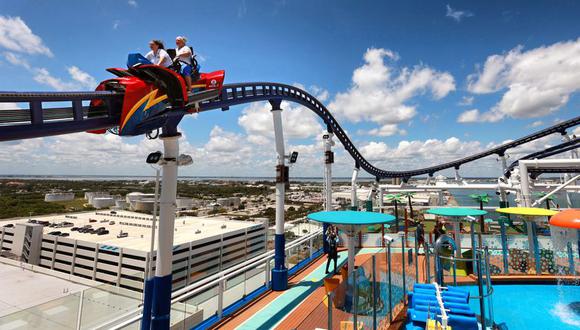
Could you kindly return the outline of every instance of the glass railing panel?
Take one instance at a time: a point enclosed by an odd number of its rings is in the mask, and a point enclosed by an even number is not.
[[[104,285],[84,290],[82,293],[81,324],[83,329],[87,329],[94,328],[114,318],[136,309],[142,304],[142,295],[138,292],[108,285]]]
[[[202,311],[204,320],[212,316],[217,312],[218,308],[218,301],[219,291],[217,284],[204,291],[199,293],[188,299],[184,303],[192,306],[196,306],[198,309]]]

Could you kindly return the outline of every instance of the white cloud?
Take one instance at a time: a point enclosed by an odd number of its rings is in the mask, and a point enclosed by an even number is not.
[[[580,90],[580,39],[562,42],[540,47],[527,51],[523,51],[523,47],[519,46],[502,55],[493,55],[488,57],[481,71],[468,77],[468,90],[473,93],[484,94],[505,91],[500,101],[488,111],[479,116],[479,121],[496,121],[505,117],[520,118],[531,118],[545,116],[555,112],[567,103],[571,95]]]
[[[462,112],[457,119],[457,122],[462,123],[488,122],[497,122],[503,118],[502,114],[495,111],[490,111],[482,113],[477,109],[473,109]]]
[[[112,26],[114,30],[117,30],[119,28],[120,24],[120,20],[116,20],[114,21],[113,22],[113,26]]]
[[[241,142],[243,141],[243,137],[241,135],[230,132],[225,132],[222,128],[218,126],[214,126],[210,133],[210,139],[206,144],[204,148],[209,151],[214,152],[235,152],[241,150]]]
[[[474,97],[472,96],[463,96],[461,101],[458,104],[462,106],[468,106],[472,105],[474,101]]]
[[[0,14],[0,46],[11,51],[20,53],[45,55],[51,57],[53,56],[51,50],[45,45],[40,37],[34,34],[24,21],[20,17],[2,16]]]
[[[425,65],[417,65],[411,68],[407,67],[397,68],[394,64],[398,59],[398,55],[391,50],[372,48],[367,50],[364,56],[365,64],[355,70],[352,77],[352,85],[347,92],[338,93],[329,106],[333,114],[353,122],[370,121],[382,126],[376,130],[376,134],[392,131],[393,127],[384,125],[394,125],[408,121],[417,114],[416,105],[408,104],[413,97],[430,93],[435,100],[439,100],[455,89],[455,83],[452,75],[447,72],[437,71]]]
[[[396,124],[387,124],[385,125],[384,125],[379,128],[372,129],[368,131],[368,135],[375,136],[384,136],[382,137],[390,136],[394,135],[398,133],[403,133],[401,132],[405,130],[400,130]]]
[[[17,103],[9,102],[4,102],[0,103],[0,110],[8,110],[21,109],[21,108]]]
[[[134,8],[137,8],[138,6],[138,4],[136,0],[128,0],[128,5]]]
[[[456,137],[451,137],[445,140],[433,139],[423,140],[404,140],[399,142],[396,146],[392,147],[383,142],[370,142],[361,146],[359,150],[365,158],[378,167],[393,170],[407,170],[426,167],[436,165],[464,157],[485,150],[487,146],[483,147],[479,141],[463,141]],[[485,170],[489,173],[494,173],[499,171],[499,167],[495,164],[486,159],[469,166],[466,165],[467,173],[474,173],[481,174],[482,172],[478,170],[476,166],[491,167]]]
[[[248,140],[253,143],[262,144],[273,143],[273,120],[269,103],[254,103],[242,110],[242,114],[238,119],[238,124],[244,129],[248,136]],[[321,132],[323,128],[319,123],[315,114],[307,108],[288,102],[282,102],[281,107],[283,109],[282,115],[284,135],[285,139],[301,139],[315,136]]]
[[[23,67],[29,70],[31,69],[31,67],[27,60],[22,57],[11,52],[4,52],[3,54],[5,58],[10,64]]]
[[[466,10],[459,10],[453,9],[448,3],[446,6],[446,17],[448,17],[456,21],[456,22],[460,22],[463,18],[471,17],[475,15],[471,12]]]
[[[76,67],[77,66],[72,66],[67,69],[67,70],[73,80],[78,82],[80,85],[89,89],[93,89],[97,86],[97,82],[96,81],[92,76]]]
[[[4,52],[3,54],[5,59],[10,63],[17,66],[20,66],[28,70],[32,75],[33,79],[37,82],[48,86],[58,91],[72,90],[77,89],[94,89],[98,83],[96,81],[92,76],[75,66],[68,67],[67,70],[72,80],[73,81],[65,81],[60,78],[54,76],[45,68],[39,68],[31,66],[25,59],[11,52]]]
[[[529,125],[528,126],[528,127],[533,128],[535,128],[543,125],[544,123],[543,121],[539,120],[537,121],[535,121]]]
[[[239,18],[243,18],[247,13],[247,8],[246,1],[244,0],[240,0],[242,1],[238,4],[237,13],[237,17]]]

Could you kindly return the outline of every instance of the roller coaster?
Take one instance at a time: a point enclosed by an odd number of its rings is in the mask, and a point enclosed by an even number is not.
[[[95,92],[0,92],[0,103],[28,104],[28,108],[0,110],[0,141],[7,141],[114,128],[119,125],[124,94],[113,91],[99,91]],[[434,166],[418,169],[402,171],[391,171],[378,168],[364,158],[335,118],[323,103],[307,92],[297,87],[278,83],[257,82],[224,85],[219,94],[214,98],[200,102],[196,113],[219,109],[228,111],[231,106],[264,101],[275,102],[288,101],[297,103],[309,109],[322,119],[329,131],[335,135],[353,159],[356,165],[378,179],[389,178],[401,178],[406,179],[425,174],[432,176],[437,172],[452,168],[458,169],[463,165],[491,155],[502,156],[510,149],[555,133],[565,134],[567,129],[580,124],[580,116],[568,120],[515,140],[470,156]],[[577,138],[531,156],[551,155],[577,148],[580,139]],[[176,123],[186,114],[191,112],[178,109],[164,112],[165,123],[171,122]],[[105,106],[98,112],[89,113],[89,106],[82,103],[101,99]],[[51,108],[42,107],[48,102],[72,102],[72,106]],[[193,98],[194,94],[190,93],[189,97]]]

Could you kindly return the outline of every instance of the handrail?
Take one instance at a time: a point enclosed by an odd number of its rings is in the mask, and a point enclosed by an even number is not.
[[[261,264],[265,264],[273,258],[274,251],[268,251],[260,255],[215,274],[173,292],[171,304],[178,302],[204,290],[213,286],[217,285],[221,282],[239,274],[240,273],[256,267]],[[121,329],[138,321],[142,318],[141,312],[143,307],[139,307],[96,327],[95,329],[110,329],[112,330]],[[304,236],[299,238],[291,242],[286,246],[285,251],[293,248],[322,234],[322,228]],[[140,313],[120,323],[116,324],[115,323],[128,317],[136,313]]]

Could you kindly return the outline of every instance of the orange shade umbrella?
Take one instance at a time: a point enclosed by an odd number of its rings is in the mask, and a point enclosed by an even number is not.
[[[567,228],[580,229],[580,209],[569,209],[560,212],[550,218],[550,225]]]

